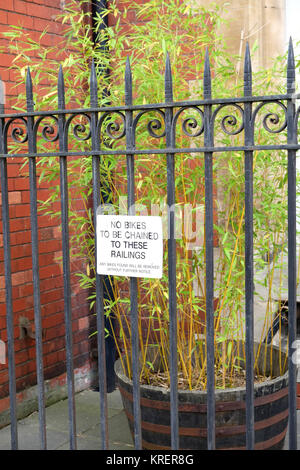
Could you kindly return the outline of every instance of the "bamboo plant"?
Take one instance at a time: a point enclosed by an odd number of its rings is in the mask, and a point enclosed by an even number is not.
[[[95,20],[99,44],[106,43],[106,48],[93,46],[91,13],[84,7],[88,0],[69,0],[59,20],[65,25],[64,43],[50,48],[42,47],[43,34],[37,43],[20,28],[13,27],[5,35],[10,38],[10,48],[16,55],[13,67],[19,74],[18,85],[23,82],[26,68],[30,64],[35,88],[44,93],[41,109],[54,109],[58,106],[55,88],[59,61],[64,72],[67,107],[89,107],[89,95],[87,88],[92,57],[98,67],[99,88],[106,91],[99,97],[99,105],[121,105],[124,101],[124,75],[126,54],[130,57],[133,74],[134,104],[143,104],[164,102],[163,76],[166,53],[170,56],[173,72],[174,101],[180,101],[202,96],[202,80],[205,48],[209,50],[213,72],[212,90],[215,97],[241,96],[243,83],[235,66],[240,57],[228,57],[224,40],[215,32],[223,17],[220,8],[212,4],[208,7],[191,7],[190,2],[175,0],[150,0],[144,3],[111,1],[108,8]],[[178,154],[175,160],[175,185],[177,204],[179,227],[177,246],[178,364],[180,388],[192,389],[206,389],[205,335],[206,331],[205,298],[204,162],[200,155]],[[233,347],[234,341],[244,338],[244,166],[242,153],[232,152],[214,158],[214,184],[218,195],[215,199],[216,266],[215,271],[215,342],[222,347],[216,350],[216,383],[218,387],[234,386],[244,379],[238,361],[245,353]],[[262,346],[277,306],[272,295],[274,271],[286,249],[287,208],[286,191],[287,160],[285,152],[257,151],[254,156],[254,244],[256,272],[268,273],[256,280],[263,290],[263,323],[258,340]],[[165,241],[164,252],[164,270],[162,279],[138,279],[141,366],[141,382],[169,386],[169,340],[167,246]],[[92,310],[95,297],[94,229],[92,212],[89,202],[92,177],[91,159],[71,159],[68,168],[69,173],[70,203],[71,246],[73,256],[86,260],[86,271],[78,273],[80,285],[86,290]],[[166,180],[161,169],[165,167],[165,155],[138,155],[136,159],[136,204],[149,215],[166,215]],[[110,278],[112,297],[106,299],[105,313],[112,326],[111,331],[124,369],[131,375],[131,337],[128,312],[129,302],[126,278]],[[112,204],[118,212],[126,195],[126,167],[124,159],[108,155],[101,163],[101,170],[108,192],[102,195],[106,203]],[[55,159],[39,158],[39,180],[49,182],[55,188],[48,200],[41,202],[40,211],[54,217],[60,216],[54,205],[59,195],[59,165]],[[269,94],[283,86],[284,58],[277,58],[272,68],[253,74],[254,95]],[[243,135],[235,132],[242,122],[238,110],[233,108],[219,115],[214,139],[225,146],[241,140]],[[137,148],[165,145],[157,113],[142,120],[136,132]],[[271,119],[269,126],[280,126],[275,117],[278,110],[272,105],[261,115],[261,125],[257,125],[255,140],[263,145],[271,135],[262,123],[267,111]],[[201,143],[202,136],[193,138],[178,131],[178,147],[188,147]],[[164,370],[158,373],[146,352],[154,346]],[[199,125],[199,117],[191,112],[183,117],[195,128]],[[149,136],[146,119],[156,119],[156,128],[152,131],[159,137]],[[145,23],[131,24],[127,13],[132,10]],[[105,29],[100,28],[104,17],[109,14],[113,24]],[[80,214],[72,202],[80,197],[85,209]],[[90,143],[84,141],[71,143],[85,150]],[[21,94],[16,109],[24,107]],[[119,145],[119,140],[111,138],[109,145]],[[33,51],[39,51],[35,58],[31,57]],[[221,127],[230,129],[226,134]],[[275,135],[277,142],[282,134]]]

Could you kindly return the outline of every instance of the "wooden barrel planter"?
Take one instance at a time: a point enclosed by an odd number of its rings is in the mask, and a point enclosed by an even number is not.
[[[282,449],[287,431],[288,419],[288,371],[284,375],[256,384],[254,393],[255,435],[255,449],[259,450],[276,449]],[[239,450],[246,449],[246,412],[245,407],[246,392],[244,387],[232,389],[217,389],[215,393],[216,403],[216,449]],[[171,450],[170,427],[170,394],[168,389],[161,387],[145,385],[140,385],[140,391],[141,397],[142,445],[144,449]],[[184,391],[178,390],[179,410],[179,435],[180,449],[195,450],[207,450],[207,438],[206,391]],[[115,367],[118,384],[131,432],[133,434],[133,413],[132,382],[122,371],[120,360],[117,360]],[[278,366],[279,351],[273,349],[273,361],[274,367]]]

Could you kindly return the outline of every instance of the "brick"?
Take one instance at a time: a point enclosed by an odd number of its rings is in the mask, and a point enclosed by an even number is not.
[[[13,303],[13,311],[16,312],[24,312],[28,310],[28,309],[32,309],[33,305],[33,296],[29,297],[28,296],[23,298],[15,300]]]
[[[47,329],[45,329],[45,333],[44,342],[48,341],[52,341],[51,342],[56,339],[61,337],[64,338],[65,336],[65,331],[64,324],[60,324],[62,325],[51,327],[47,327]]]
[[[30,244],[26,244],[22,245],[18,244],[17,246],[12,246],[11,249],[11,255],[12,259],[14,259],[26,257],[31,256],[31,246]]]
[[[22,351],[18,351],[15,355],[15,360],[16,364],[21,364],[27,362],[29,357],[29,354],[27,349],[23,349]],[[24,343],[25,343],[25,340],[21,341]]]
[[[21,15],[17,13],[12,12],[8,12],[7,15],[7,19],[8,25],[10,25],[23,26],[24,28],[31,29],[33,28],[33,19],[31,16],[25,15]]]
[[[56,364],[58,361],[59,363],[59,356],[58,352],[54,352],[49,354],[48,354],[44,356],[44,365],[47,367],[51,365]]]
[[[61,39],[61,37],[53,32],[49,32],[43,36],[40,42],[43,47],[47,47],[49,46],[51,47],[60,43]]]
[[[54,256],[54,261],[59,264],[61,265],[63,258],[63,252],[61,251],[57,251],[53,254]]]
[[[59,276],[54,278],[42,280],[40,282],[40,288],[41,292],[46,292],[52,289],[54,289],[59,288],[63,286],[63,277],[61,276]]]
[[[7,25],[7,11],[6,11],[2,9],[0,11],[0,23],[6,25]]]
[[[50,194],[50,192],[49,188],[39,188],[41,187],[37,188],[37,197],[39,201],[46,201]]]
[[[4,411],[8,409],[9,409],[10,405],[10,401],[9,397],[5,397],[0,400],[0,412]]]
[[[52,22],[45,19],[35,17],[33,18],[34,30],[39,32],[39,34],[45,30],[48,29]],[[53,33],[53,29],[51,27],[51,29]]]
[[[32,361],[28,361],[24,364],[18,365],[16,367],[16,377],[19,378],[23,378],[27,376],[29,376],[30,373],[35,372],[35,365]],[[26,384],[26,382],[19,384],[19,386],[23,388]]]
[[[27,6],[28,4],[22,0],[14,0],[14,11],[17,13],[27,14]]]
[[[44,355],[45,355],[57,350],[63,349],[65,345],[65,340],[64,336],[60,336],[62,337],[55,337],[53,340],[53,341],[45,343],[43,349],[43,351]]]
[[[39,218],[39,227],[43,228],[48,227],[55,227],[58,223],[57,219],[51,219],[50,217],[42,216],[40,217]]]
[[[11,232],[22,232],[30,229],[30,221],[29,217],[25,218],[21,217],[17,219],[11,219],[10,222],[10,228]]]
[[[48,303],[50,303],[57,300],[62,299],[64,298],[64,294],[62,289],[56,289],[46,293],[43,293],[41,297],[41,301],[44,305]]]
[[[55,261],[54,257],[54,253],[50,253],[48,254],[44,254],[39,256],[39,265],[40,267],[44,267],[48,265],[52,265]]]
[[[52,228],[45,227],[47,228],[42,228],[40,231],[40,240],[50,240],[54,238],[54,232],[55,228],[50,227]]]
[[[53,237],[59,239],[61,239],[61,227],[59,226],[57,226],[53,228]]]
[[[13,61],[13,60],[15,56],[9,53],[0,53],[0,62],[1,66],[6,67],[10,67],[12,65]]]
[[[8,82],[9,80],[10,75],[10,71],[9,70],[4,68],[0,66],[0,76],[3,82]],[[0,35],[2,31],[1,30],[1,24],[0,27]],[[3,84],[6,86],[6,83]]]
[[[16,178],[10,178],[8,182],[13,189],[14,190],[18,191],[29,190],[29,182],[28,178],[23,177],[20,177]]]
[[[22,190],[24,191],[21,191],[21,203],[28,204],[30,203],[30,192],[26,190]]]
[[[10,228],[11,232],[22,232],[30,229],[30,219],[28,218],[19,218],[17,219],[11,219],[10,222]]]
[[[31,282],[32,280],[32,270],[28,270],[28,271],[19,272],[15,273],[12,274],[12,285],[14,286],[24,284],[27,282]]]
[[[8,198],[9,204],[20,204],[22,201],[21,192],[19,191],[8,192]],[[0,200],[1,202],[1,197]]]
[[[27,11],[28,14],[35,17],[48,19],[48,21],[52,19],[52,20],[56,19],[57,15],[60,13],[59,9],[44,5],[43,5],[41,1],[39,4],[28,4]]]
[[[28,229],[27,231],[23,230],[25,231],[19,232],[11,233],[11,246],[16,245],[30,243],[31,241],[31,233]]]
[[[79,330],[83,330],[88,328],[89,326],[89,321],[88,317],[83,317],[78,320],[78,326]]]
[[[44,328],[48,328],[55,327],[59,325],[64,324],[64,314],[63,312],[59,312],[52,315],[48,316],[43,319],[43,326]]]
[[[32,296],[33,294],[33,286],[32,284],[28,284],[26,285],[22,285],[18,287],[18,297],[22,298],[23,297]]]
[[[49,241],[41,241],[39,244],[39,252],[42,253],[52,253],[61,249],[61,242],[56,240],[51,240]]]
[[[19,272],[17,273],[13,273],[12,276],[12,285],[15,286],[20,284],[24,284],[25,282],[25,273],[23,272]]]
[[[4,315],[2,316],[6,315],[6,309],[5,304],[0,304],[0,316]],[[5,339],[3,338],[2,338],[3,340]]]
[[[60,267],[56,264],[52,265],[50,265],[43,267],[40,268],[40,279],[50,278],[58,275],[62,272],[61,271]]]
[[[30,257],[24,258],[26,257],[22,257],[14,260],[12,260],[11,265],[12,267],[12,271],[15,272],[31,269],[32,267],[32,258]]]
[[[5,8],[8,12],[8,10],[13,10],[14,4],[13,6],[14,0],[5,0]]]
[[[41,307],[42,315],[45,317],[49,315],[54,314],[58,312],[63,312],[64,310],[64,304],[63,300],[61,300],[59,301],[53,302],[49,304],[45,305],[41,305]]]
[[[43,0],[43,3],[46,5],[54,7],[62,10],[62,5],[64,5],[64,2],[61,0]],[[32,0],[30,1],[34,4],[40,4],[40,0]]]
[[[26,204],[21,204],[23,205],[18,205],[13,208],[14,217],[17,218],[31,217],[30,216],[30,205]]]

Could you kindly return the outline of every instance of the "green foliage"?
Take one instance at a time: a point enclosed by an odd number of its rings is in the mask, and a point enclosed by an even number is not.
[[[124,76],[126,55],[130,56],[133,75],[134,104],[140,104],[164,102],[164,73],[166,53],[170,54],[173,76],[174,101],[202,98],[204,53],[207,46],[213,71],[212,90],[215,97],[242,96],[243,84],[236,68],[238,57],[233,58],[227,54],[223,38],[219,37],[217,31],[222,19],[222,12],[215,4],[208,7],[190,6],[190,2],[178,0],[149,0],[143,4],[111,1],[107,10],[97,17],[98,44],[106,43],[107,47],[94,46],[92,39],[91,14],[81,9],[90,1],[69,0],[62,16],[58,19],[66,27],[63,43],[50,49],[42,46],[43,34],[38,43],[20,28],[13,28],[5,35],[11,39],[10,48],[17,55],[13,66],[19,73],[18,87],[24,80],[26,68],[30,64],[34,86],[44,97],[36,99],[40,109],[57,109],[56,83],[58,74],[58,61],[63,65],[67,107],[88,107],[90,102],[88,90],[90,68],[92,57],[97,65],[99,92],[99,106],[124,104]],[[202,154],[177,154],[175,162],[177,207],[187,221],[189,217],[197,222],[197,237],[183,230],[177,242],[178,364],[188,388],[206,387],[205,360],[201,359],[205,330],[205,236],[203,224],[204,204],[204,167]],[[215,294],[217,299],[215,315],[216,342],[224,345],[222,354],[216,358],[217,367],[223,375],[223,384],[232,378],[238,369],[233,359],[232,341],[244,337],[244,155],[238,152],[227,152],[214,155],[214,183],[217,190],[215,231],[218,242],[218,254],[215,271]],[[287,161],[285,152],[257,151],[254,156],[254,243],[256,269],[268,273],[259,283],[266,287],[264,336],[268,328],[273,314],[274,304],[270,294],[274,267],[286,246],[287,210],[286,187]],[[81,288],[88,289],[90,303],[94,307],[94,232],[92,212],[89,205],[92,188],[91,158],[71,158],[68,165],[70,196],[71,247],[73,256],[88,260],[86,272],[78,273]],[[165,243],[163,279],[159,280],[139,279],[139,307],[141,316],[148,318],[148,329],[144,332],[140,323],[140,343],[143,363],[142,378],[149,381],[154,367],[145,354],[150,343],[158,346],[161,361],[168,371],[169,329],[168,306],[167,245]],[[136,201],[150,213],[154,205],[163,216],[166,205],[166,155],[136,155]],[[113,284],[114,299],[108,300],[104,310],[109,319],[113,316],[118,320],[119,338],[117,345],[125,352],[124,361],[130,371],[130,330],[128,326],[129,301],[120,288],[120,281],[116,277]],[[100,161],[104,187],[110,189],[105,196],[118,210],[120,198],[126,196],[126,159],[108,155]],[[243,133],[235,133],[243,121],[238,107],[227,106],[218,113],[215,125],[215,144],[222,146],[242,144]],[[54,205],[59,198],[59,167],[57,159],[39,158],[39,180],[51,183],[53,190],[47,201],[42,201],[41,210],[54,217],[60,216]],[[253,77],[253,93],[258,95],[279,93],[285,69],[282,58],[278,58],[271,69],[258,72]],[[263,145],[270,141],[277,144],[283,134],[271,134],[263,125],[264,117],[269,113],[268,126],[276,130],[276,113],[280,113],[279,105],[268,104],[257,114],[255,142]],[[182,133],[181,126],[187,118],[189,132],[195,132],[201,125],[201,118],[195,110],[189,108],[181,117],[177,127],[177,146],[183,148],[203,144],[203,135],[193,138]],[[164,139],[149,136],[147,125],[152,118],[161,121],[158,113],[146,113],[136,129],[137,149],[165,146]],[[75,149],[89,149],[89,141],[79,141],[70,137],[70,146]],[[100,28],[104,16],[110,14],[116,23],[105,29]],[[128,13],[133,12],[146,23],[131,24]],[[124,145],[124,141],[112,138],[108,143],[113,146]],[[15,109],[20,110],[25,104],[21,94]],[[75,203],[79,198],[85,209],[79,212]],[[40,144],[39,151],[46,151],[50,144]],[[198,354],[200,369],[195,370],[194,362]],[[152,130],[158,135],[164,130],[158,126]],[[82,116],[76,124],[87,124]],[[189,215],[183,211],[188,205],[191,209]],[[33,51],[38,51],[36,59],[31,57]],[[88,131],[82,127],[82,138]],[[229,132],[223,132],[222,123]]]

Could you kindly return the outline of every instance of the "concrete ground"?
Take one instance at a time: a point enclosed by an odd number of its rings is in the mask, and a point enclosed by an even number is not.
[[[98,450],[101,448],[100,433],[100,415],[99,394],[91,390],[86,390],[76,394],[76,415],[77,437],[77,446],[78,450]],[[119,392],[116,390],[112,393],[108,394],[108,412],[109,450],[135,450]],[[68,412],[67,400],[62,400],[46,408],[47,438],[47,448],[50,450],[68,450],[70,447],[69,443]],[[39,450],[39,430],[38,413],[35,412],[26,418],[18,421],[18,441],[20,450]],[[10,450],[11,446],[10,430],[10,426],[0,429],[0,450]],[[298,449],[300,449],[300,411],[298,411]],[[288,450],[288,436],[284,448]]]
[[[99,450],[101,447],[100,430],[100,412],[99,393],[91,390],[86,390],[76,394],[76,414],[77,446],[78,450]],[[132,450],[134,448],[126,417],[118,390],[116,390],[112,393],[108,394],[108,403],[109,449],[114,450]],[[68,416],[68,405],[67,400],[62,400],[46,408],[47,449],[52,450],[66,450],[70,449],[69,439]],[[39,427],[38,412],[35,412],[26,418],[18,421],[18,442],[20,450],[39,450]],[[10,426],[0,429],[0,450],[10,450],[11,447]]]

